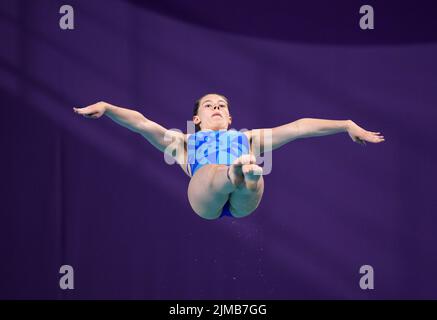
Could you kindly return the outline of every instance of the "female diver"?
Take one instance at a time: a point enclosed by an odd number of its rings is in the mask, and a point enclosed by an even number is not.
[[[98,119],[104,114],[120,125],[140,134],[158,149],[173,158],[191,178],[188,188],[188,198],[192,208],[200,217],[211,220],[226,216],[239,218],[247,216],[258,207],[264,191],[263,168],[256,164],[256,157],[262,153],[274,150],[291,141],[301,138],[328,135],[346,131],[353,141],[364,145],[365,142],[378,143],[384,141],[384,137],[378,132],[367,131],[350,120],[329,120],[309,118],[302,118],[290,123],[269,129],[255,129],[242,132],[227,129],[232,121],[227,97],[219,94],[206,94],[195,103],[193,118],[196,130],[195,134],[187,134],[167,129],[145,117],[137,111],[115,106],[105,102],[99,102],[83,108],[73,108],[74,112],[87,118]]]

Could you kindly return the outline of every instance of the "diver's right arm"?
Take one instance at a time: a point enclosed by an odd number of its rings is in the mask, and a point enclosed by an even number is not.
[[[120,107],[104,102],[99,102],[83,108],[73,108],[74,112],[88,118],[97,119],[104,115],[105,115],[112,119],[113,121],[130,130],[140,134],[150,142],[154,146],[158,149],[163,152],[171,145],[174,147],[178,145],[184,146],[185,140],[185,134],[173,130],[169,130],[143,116],[140,112],[133,110]]]

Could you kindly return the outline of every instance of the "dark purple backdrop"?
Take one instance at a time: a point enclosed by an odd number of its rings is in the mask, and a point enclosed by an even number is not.
[[[436,201],[436,138],[434,132],[437,110],[437,24],[431,2],[416,2],[408,6],[392,1],[336,1],[331,3],[275,1],[258,5],[252,2],[186,1],[23,1],[0,1],[0,64],[1,128],[0,298],[236,299],[346,298],[351,299],[416,298],[437,298]],[[186,194],[189,179],[179,167],[166,165],[162,155],[142,137],[105,118],[93,121],[73,114],[72,107],[90,104],[101,100],[140,111],[149,118],[169,128],[185,130],[195,99],[208,92],[221,92],[230,98],[234,129],[272,127],[304,117],[331,119],[351,119],[368,130],[383,132],[387,142],[363,146],[353,143],[346,133],[294,141],[273,153],[273,172],[265,177],[266,190],[260,206],[249,218],[202,221],[191,209]],[[362,32],[358,26],[360,5],[374,4],[376,30]],[[63,31],[58,27],[60,5],[69,3],[75,10],[75,31]],[[75,271],[75,289],[63,291],[58,287],[60,265],[71,264]],[[375,271],[375,289],[364,291],[358,286],[360,265],[371,264]]]

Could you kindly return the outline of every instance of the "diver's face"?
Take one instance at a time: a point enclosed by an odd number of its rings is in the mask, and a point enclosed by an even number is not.
[[[195,124],[199,124],[201,129],[204,130],[208,129],[213,130],[218,130],[227,129],[232,122],[232,118],[229,113],[228,104],[224,97],[218,95],[212,94],[208,94],[200,99],[199,107],[197,115],[193,117],[193,121]]]

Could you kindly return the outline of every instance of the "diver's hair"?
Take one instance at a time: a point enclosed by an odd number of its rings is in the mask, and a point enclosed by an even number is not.
[[[199,98],[195,103],[193,111],[193,116],[195,116],[198,114],[198,110],[200,105],[200,102],[206,95],[213,94],[221,96],[226,102],[228,106],[228,110],[229,108],[229,101],[226,96],[222,95],[223,94],[213,93],[208,93]],[[201,130],[200,125],[196,124],[195,127],[195,132],[199,131]]]

